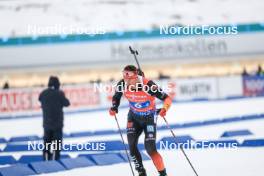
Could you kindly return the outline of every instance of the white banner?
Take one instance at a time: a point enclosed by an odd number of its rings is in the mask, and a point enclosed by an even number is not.
[[[215,99],[218,97],[217,86],[216,78],[206,77],[205,78],[201,78],[185,79],[177,79],[176,82],[176,100],[184,100],[203,99]]]
[[[0,64],[0,69],[11,68],[24,67],[28,68],[41,67],[74,66],[91,66],[104,67],[109,66],[109,64],[114,65],[126,64],[133,61],[131,58],[132,57],[127,47],[131,45],[139,51],[141,62],[162,62],[165,60],[169,61],[182,58],[191,59],[198,57],[211,57],[252,54],[264,53],[264,32],[259,32],[257,33],[247,33],[235,35],[226,35],[182,36],[175,36],[146,38],[105,40],[101,41],[91,41],[75,43],[42,44],[11,46],[6,46],[0,47],[0,58],[2,58]]]
[[[219,76],[218,81],[219,97],[218,98],[238,97],[243,96],[243,83],[242,76],[238,75],[236,76],[232,76],[220,77]]]

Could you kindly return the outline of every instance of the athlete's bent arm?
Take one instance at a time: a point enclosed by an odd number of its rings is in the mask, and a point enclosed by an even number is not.
[[[124,82],[124,80],[120,80],[122,81],[119,81],[116,87],[115,92],[115,93],[112,98],[112,106],[109,111],[110,115],[113,116],[117,113],[118,113],[118,106],[119,108],[121,98],[123,94]]]
[[[163,91],[163,90],[156,85],[151,79],[147,84],[149,88],[148,93],[152,96],[154,96],[163,101],[163,107],[160,111],[159,113],[163,118],[166,114],[166,113],[170,107],[172,103],[172,100],[169,95],[164,92]]]

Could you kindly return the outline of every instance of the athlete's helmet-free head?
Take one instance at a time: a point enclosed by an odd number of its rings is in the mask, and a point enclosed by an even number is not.
[[[127,65],[123,70],[123,77],[125,82],[130,85],[132,84],[135,85],[138,81],[138,69],[133,65]]]
[[[133,65],[127,65],[123,70],[123,78],[126,79],[137,79],[138,77],[137,71],[138,72],[137,68]]]

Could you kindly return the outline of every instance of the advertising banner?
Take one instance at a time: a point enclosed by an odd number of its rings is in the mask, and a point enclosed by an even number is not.
[[[244,76],[243,79],[243,90],[244,96],[260,96],[264,95],[264,76]]]

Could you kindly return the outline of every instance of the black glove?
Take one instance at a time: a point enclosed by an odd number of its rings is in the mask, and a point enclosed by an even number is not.
[[[156,110],[156,114],[159,114],[161,110],[161,108],[157,109]]]
[[[117,114],[118,112],[118,107],[113,106],[113,107],[110,108],[111,110],[116,112]]]
[[[143,71],[139,69],[138,68],[138,72],[137,70],[139,76],[143,76],[144,77],[145,76]]]

